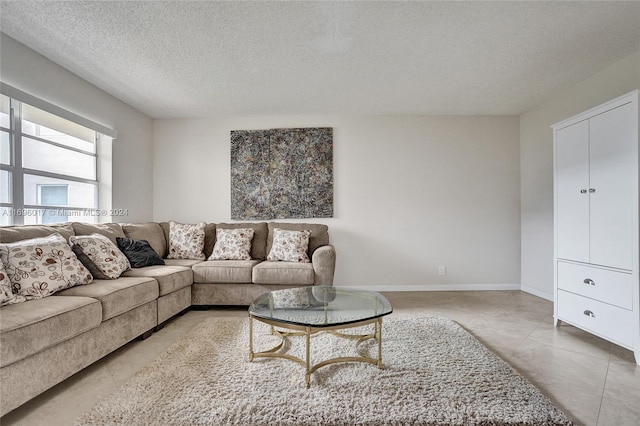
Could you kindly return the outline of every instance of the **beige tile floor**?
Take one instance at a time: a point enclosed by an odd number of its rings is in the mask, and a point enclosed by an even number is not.
[[[640,367],[636,365],[631,352],[567,325],[554,328],[552,319],[553,303],[520,291],[487,291],[483,292],[403,292],[385,293],[394,306],[394,316],[444,316],[456,321],[533,383],[578,424],[608,426],[640,425]],[[109,394],[157,356],[199,322],[211,316],[246,316],[246,308],[217,308],[204,311],[192,311],[171,321],[161,330],[145,340],[132,342],[0,419],[1,426],[18,425],[71,425],[76,417],[89,409],[101,398]]]

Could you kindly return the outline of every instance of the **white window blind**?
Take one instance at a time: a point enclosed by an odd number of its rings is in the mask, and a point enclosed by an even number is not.
[[[111,143],[117,132],[113,130],[2,83],[0,101],[0,225],[37,224],[70,221],[96,222],[108,219],[103,212],[111,207]],[[63,187],[65,197],[52,198],[53,190],[60,192]],[[110,194],[100,194],[101,188]]]

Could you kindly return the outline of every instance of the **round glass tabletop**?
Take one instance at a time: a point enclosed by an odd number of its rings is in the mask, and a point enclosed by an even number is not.
[[[377,318],[390,314],[393,310],[389,301],[378,292],[349,288],[325,286],[311,286],[307,287],[294,288],[271,291],[260,296],[249,306],[249,314],[254,317],[302,326],[323,327],[329,327],[363,321]]]

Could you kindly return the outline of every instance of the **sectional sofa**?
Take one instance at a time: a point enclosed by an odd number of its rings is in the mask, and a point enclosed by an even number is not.
[[[204,254],[207,259],[212,253],[216,237],[216,229],[249,228],[254,229],[250,260],[213,260],[168,259],[170,224],[166,222],[138,224],[94,224],[78,223],[0,227],[0,243],[10,243],[59,233],[68,241],[71,236],[101,234],[115,242],[118,237],[147,241],[164,260],[165,264],[130,269],[116,279],[95,281],[58,292],[49,297],[0,307],[0,416],[7,413],[137,337],[147,337],[175,315],[182,313],[192,306],[225,305],[248,305],[262,293],[274,289],[333,284],[336,256],[334,247],[329,244],[328,228],[324,225],[267,222],[206,224]],[[273,243],[273,235],[276,228],[292,230],[310,230],[308,254],[311,263],[282,262],[265,260]]]

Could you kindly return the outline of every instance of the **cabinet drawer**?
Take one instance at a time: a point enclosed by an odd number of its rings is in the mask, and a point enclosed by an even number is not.
[[[607,339],[628,348],[633,347],[633,312],[564,291],[558,290],[557,302],[558,315],[558,319],[566,321],[578,327]]]
[[[564,290],[614,305],[630,310],[632,310],[633,294],[633,275],[587,266],[561,262],[557,262],[557,278],[558,288]]]

